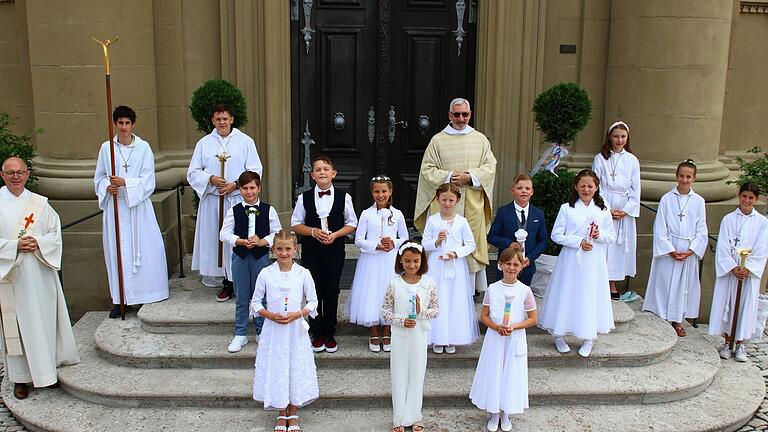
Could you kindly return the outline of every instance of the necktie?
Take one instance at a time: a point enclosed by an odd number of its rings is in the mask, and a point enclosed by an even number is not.
[[[331,189],[324,191],[319,191],[318,193],[318,197],[321,198],[326,195],[329,196],[331,195]]]
[[[525,212],[522,208],[520,211],[521,218],[520,216],[520,225],[524,227],[526,225],[526,221]]]

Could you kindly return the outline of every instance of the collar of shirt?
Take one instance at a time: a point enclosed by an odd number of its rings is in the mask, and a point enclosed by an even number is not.
[[[232,127],[229,134],[225,137],[222,137],[215,128],[213,129],[212,134],[219,138],[223,140],[229,138],[234,137],[232,136],[239,132],[240,131],[236,128]]]
[[[259,206],[260,202],[260,199],[257,199],[255,203],[251,204],[247,203],[244,199],[242,202],[243,206],[246,207],[255,207]]]
[[[676,185],[672,190],[672,192],[676,194],[681,196],[685,196],[692,195],[694,192],[692,188],[690,189],[688,194],[684,194],[679,191]]]
[[[470,133],[474,131],[475,129],[469,125],[466,125],[464,129],[460,130],[454,129],[450,123],[443,129],[443,133],[444,132],[450,135],[465,135]]]
[[[526,206],[524,207],[519,206],[516,202],[512,201],[514,202],[514,206],[516,210],[518,217],[519,218],[520,211],[523,210],[524,210],[527,218],[529,215],[529,211],[530,203],[526,204]]]
[[[746,216],[751,216],[756,213],[756,209],[753,207],[751,212],[747,214],[743,213],[743,212],[740,207],[738,209],[737,207],[737,212],[739,215]]]

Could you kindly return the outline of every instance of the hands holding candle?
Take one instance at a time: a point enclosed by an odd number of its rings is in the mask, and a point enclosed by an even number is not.
[[[421,311],[420,300],[418,294],[413,294],[409,300],[409,304],[411,309],[408,316],[404,321],[404,327],[409,328],[414,328],[416,325],[416,319]]]

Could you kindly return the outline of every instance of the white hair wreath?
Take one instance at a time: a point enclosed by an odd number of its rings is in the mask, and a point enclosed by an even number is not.
[[[406,249],[410,248],[414,248],[418,250],[420,253],[423,252],[423,247],[421,244],[414,242],[407,242],[402,245],[401,246],[398,251],[398,255],[402,255]]]

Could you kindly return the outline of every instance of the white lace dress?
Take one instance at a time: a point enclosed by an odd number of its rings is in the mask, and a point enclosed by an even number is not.
[[[289,404],[301,407],[308,405],[319,397],[319,391],[314,357],[308,332],[302,324],[302,320],[297,320],[285,325],[267,319],[264,324],[257,351],[253,384],[253,400],[263,401],[265,410],[285,409]],[[310,316],[316,316],[317,300],[314,282],[308,270],[294,262],[289,272],[281,272],[276,262],[261,271],[257,279],[254,293],[250,305],[251,314],[256,317],[263,308],[261,300],[266,294],[267,310],[277,313],[297,311],[301,310],[303,301],[306,296],[306,308],[311,309]]]

